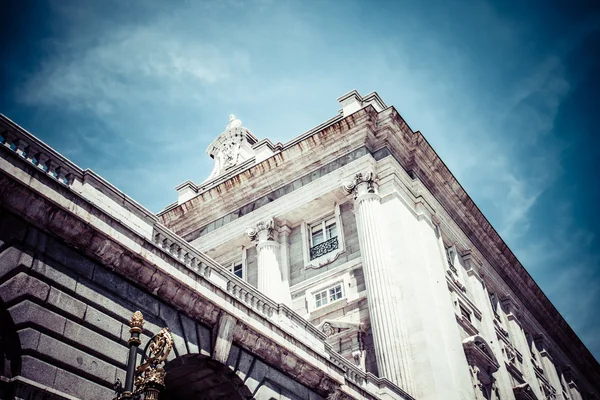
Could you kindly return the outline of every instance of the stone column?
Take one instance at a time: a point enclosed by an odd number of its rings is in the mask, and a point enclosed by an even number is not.
[[[266,221],[260,222],[254,227],[248,230],[248,234],[257,246],[257,268],[258,282],[257,286],[258,290],[278,303],[284,302],[282,277],[279,265],[279,261],[280,245],[274,239],[274,222],[272,219]]]
[[[280,246],[280,259],[279,257],[282,280],[282,291],[283,289],[282,298],[282,303],[283,303],[291,308],[291,294],[289,289],[290,285],[290,266],[289,255],[290,249],[289,236],[291,232],[291,228],[287,226],[287,222],[283,221],[278,229]]]
[[[389,259],[385,251],[381,226],[381,206],[376,175],[372,172],[357,174],[353,180],[344,184],[344,189],[349,193],[354,194],[355,212],[366,286],[369,312],[375,347],[379,375],[388,379],[410,393],[414,393],[409,373],[408,357],[400,319],[398,315],[398,300],[397,295],[399,288],[395,286]]]

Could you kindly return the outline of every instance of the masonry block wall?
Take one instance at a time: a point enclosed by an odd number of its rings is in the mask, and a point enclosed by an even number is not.
[[[142,338],[143,345],[164,326],[170,327],[175,343],[168,361],[189,354],[200,354],[206,356],[211,354],[211,330],[161,301],[143,288],[125,280],[112,271],[82,255],[76,250],[32,226],[5,210],[0,209],[0,289],[1,307],[7,316],[3,322],[2,346],[5,366],[0,387],[0,398],[47,399],[113,399],[113,383],[119,378],[124,383],[129,333],[128,321],[134,311],[141,310],[146,321]],[[247,352],[234,345],[227,364],[239,376],[257,399],[321,399],[311,391]],[[11,334],[17,339],[10,342]]]

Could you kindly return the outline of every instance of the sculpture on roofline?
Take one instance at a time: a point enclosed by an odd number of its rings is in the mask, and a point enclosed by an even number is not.
[[[226,127],[226,130],[230,130],[236,128],[238,128],[242,126],[242,121],[237,118],[234,114],[231,114],[229,117],[229,122]]]

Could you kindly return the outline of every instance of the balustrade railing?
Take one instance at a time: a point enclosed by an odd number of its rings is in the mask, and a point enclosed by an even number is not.
[[[7,119],[3,119],[3,123],[0,127],[0,144],[17,155],[59,182],[67,186],[71,185],[77,175],[81,175],[81,169],[64,157],[57,153],[51,148],[37,138]],[[5,124],[9,126],[1,126]]]

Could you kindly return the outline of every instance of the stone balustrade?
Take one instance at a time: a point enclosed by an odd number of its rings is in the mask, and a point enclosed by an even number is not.
[[[46,173],[50,177],[67,186],[71,186],[76,177],[81,178],[82,170],[63,156],[57,153],[44,143],[11,121],[7,121],[9,126],[0,126],[0,144],[15,153],[19,156]]]

